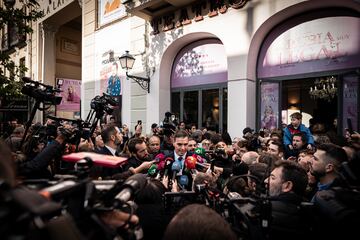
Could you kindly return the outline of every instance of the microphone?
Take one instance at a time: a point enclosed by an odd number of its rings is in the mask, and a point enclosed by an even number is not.
[[[165,165],[164,168],[165,166],[164,176],[168,176],[168,172],[170,168],[171,164],[174,160],[173,158],[169,157],[168,157],[163,161],[165,161]]]
[[[133,175],[126,180],[122,186],[122,190],[116,195],[114,199],[119,201],[122,202],[126,202],[130,200],[133,196],[135,194],[145,186],[147,179],[146,181],[146,176],[143,174],[137,174]]]
[[[198,155],[202,157],[205,157],[206,152],[207,151],[203,148],[197,147],[199,148],[195,148],[194,152],[197,156]]]
[[[165,160],[160,161],[157,165],[157,170],[160,171],[164,170],[165,168],[165,164],[166,164]]]
[[[157,173],[157,165],[156,164],[152,164],[148,170],[148,175],[153,176]]]
[[[160,153],[156,155],[154,159],[156,163],[158,163],[165,160],[165,155],[162,153]]]
[[[189,180],[187,175],[183,175],[181,176],[180,176],[179,180],[179,184],[184,187],[188,185],[189,184]]]
[[[207,169],[207,166],[205,165],[204,164],[203,158],[194,154],[192,156],[188,156],[185,161],[185,165],[187,169],[191,170],[196,168],[197,166],[198,168],[198,170],[202,171],[203,169]],[[201,159],[201,161],[198,160]]]
[[[195,154],[191,155],[194,156],[197,160],[198,163],[205,163],[206,161],[206,159],[205,159],[199,155]]]
[[[173,162],[171,169],[172,169],[172,181],[174,181],[177,173],[181,170],[181,167],[179,163],[177,162]]]
[[[190,170],[192,169],[196,169],[195,168],[197,162],[197,159],[193,156],[188,156],[185,160],[185,167]]]

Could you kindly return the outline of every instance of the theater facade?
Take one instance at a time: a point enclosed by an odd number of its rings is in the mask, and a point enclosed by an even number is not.
[[[32,39],[32,54],[31,62],[33,78],[54,85],[61,83],[63,88],[68,94],[70,85],[79,98],[63,102],[63,107],[52,109],[58,116],[86,118],[92,97],[106,92],[118,98],[120,103],[114,114],[117,121],[135,126],[138,120],[142,120],[145,133],[149,133],[151,124],[162,122],[165,112],[170,111],[187,124],[192,124],[221,132],[228,131],[232,137],[242,136],[242,129],[248,126],[252,128],[278,128],[289,121],[288,116],[295,111],[299,111],[304,115],[304,124],[321,123],[329,127],[337,120],[339,134],[347,127],[347,119],[351,119],[354,129],[359,131],[360,22],[360,3],[354,0],[273,1],[247,0],[202,1],[184,0],[93,0],[84,1],[61,0],[57,1],[39,1],[47,15],[36,24],[36,30]],[[126,72],[120,61],[127,50],[135,59],[134,66]]]

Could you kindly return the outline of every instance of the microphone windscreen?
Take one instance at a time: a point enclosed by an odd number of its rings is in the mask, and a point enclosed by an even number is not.
[[[199,163],[203,163],[207,161],[202,157],[199,155],[193,154],[193,157],[195,157],[197,162]]]
[[[164,161],[165,157],[166,156],[162,153],[160,153],[156,155],[154,159],[156,163],[163,161]]]
[[[157,172],[157,165],[156,164],[152,164],[148,170],[148,174],[151,176],[154,176]]]
[[[169,157],[165,158],[165,161],[168,162],[173,162],[175,160],[173,159],[174,158]]]
[[[189,180],[187,175],[183,175],[181,176],[180,176],[179,180],[179,184],[183,186],[187,186],[189,184]]]
[[[196,164],[197,160],[194,156],[188,156],[185,160],[185,167],[188,169],[195,169]]]
[[[157,170],[161,171],[162,170],[165,168],[165,161],[163,160],[164,161],[160,161],[157,165]]]
[[[181,170],[181,167],[179,163],[178,162],[174,162],[172,165],[172,169],[171,167],[172,171],[176,171],[177,172]]]
[[[199,148],[195,148],[194,153],[203,157],[205,157],[206,152],[204,148],[203,148],[197,147]]]

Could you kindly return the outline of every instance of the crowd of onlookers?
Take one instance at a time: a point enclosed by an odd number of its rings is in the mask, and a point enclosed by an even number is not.
[[[243,128],[243,136],[232,137],[226,132],[220,134],[204,128],[199,129],[194,125],[188,126],[183,122],[163,128],[155,123],[151,125],[151,134],[143,135],[142,123],[136,124],[133,134],[127,125],[118,126],[114,123],[100,125],[89,138],[73,142],[76,130],[70,125],[61,126],[61,131],[49,120],[45,126],[34,124],[25,138],[24,144],[20,147],[24,132],[24,127],[16,122],[9,124],[8,135],[2,138],[11,151],[11,160],[17,165],[17,179],[53,179],[55,175],[63,174],[74,166],[61,160],[61,155],[73,152],[90,152],[127,158],[126,163],[116,168],[95,166],[90,169],[89,175],[92,179],[103,180],[108,179],[125,180],[135,174],[146,174],[148,178],[146,186],[138,192],[134,200],[138,207],[136,214],[128,221],[141,223],[145,239],[218,239],[222,238],[235,239],[242,234],[229,224],[221,214],[205,206],[208,202],[197,205],[189,205],[177,212],[175,218],[164,210],[163,197],[166,192],[196,191],[198,187],[203,185],[215,195],[225,196],[229,194],[257,199],[261,196],[267,196],[271,203],[269,222],[269,230],[262,233],[264,238],[277,239],[293,238],[297,239],[310,238],[321,235],[325,238],[346,237],[355,232],[356,224],[359,219],[360,134],[346,132],[345,136],[338,136],[335,129],[326,131],[320,123],[307,129],[302,123],[302,115],[294,112],[291,116],[291,123],[282,129],[260,129],[258,133],[249,127]],[[117,212],[110,215],[102,215],[102,220],[111,226],[117,218],[122,224],[125,216],[113,216],[123,212]],[[8,168],[2,167],[0,177],[9,179],[15,186],[15,178],[11,179]],[[1,152],[10,153],[2,143]]]

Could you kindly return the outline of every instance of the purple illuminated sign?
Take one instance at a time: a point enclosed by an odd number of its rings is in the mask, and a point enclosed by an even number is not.
[[[280,76],[294,75],[303,73],[327,71],[340,69],[355,68],[360,66],[360,19],[355,17],[327,17],[306,22],[298,25],[280,34],[274,30],[265,41],[259,57],[258,74],[258,78],[268,78]]]
[[[174,62],[171,78],[171,88],[194,86],[199,85],[227,82],[227,59],[224,47],[219,40],[213,39],[208,39],[195,42],[182,49],[177,56]]]

